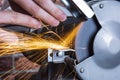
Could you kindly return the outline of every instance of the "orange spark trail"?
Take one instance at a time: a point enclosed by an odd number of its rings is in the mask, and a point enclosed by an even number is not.
[[[60,44],[59,45],[60,42],[59,41],[51,40],[44,39],[40,37],[27,37],[27,35],[25,35],[24,34],[23,39],[18,39],[20,40],[14,43],[1,43],[0,46],[0,50],[1,48],[0,52],[1,54],[0,55],[7,54],[22,52],[32,50],[45,49],[49,48],[58,49],[66,49],[67,47]],[[18,33],[17,35],[19,35]]]
[[[45,38],[47,37],[43,38],[43,34],[38,34],[34,34],[34,36],[33,36],[26,34],[19,33],[15,32],[11,32],[9,33],[15,34],[15,35],[11,35],[11,36],[15,36],[16,35],[18,38],[18,41],[14,40],[16,41],[12,41],[15,39],[11,37],[7,37],[8,39],[9,40],[5,40],[5,41],[4,43],[4,39],[1,39],[0,40],[0,56],[10,54],[15,54],[15,53],[27,51],[32,50],[38,50],[51,48],[59,50],[60,49],[66,49],[71,48],[72,45],[73,47],[73,43],[72,43],[76,35],[82,24],[82,23],[77,26],[71,31],[67,34],[65,36],[61,37],[57,34],[55,32],[51,31],[44,33],[44,34],[48,34],[51,33],[55,35],[59,40],[55,40],[55,39],[48,36],[49,37]],[[28,69],[31,67],[29,66],[31,65],[27,64],[26,63],[24,60],[21,64],[20,62],[18,66],[17,64],[18,69],[22,67],[20,66],[23,66],[23,69]],[[45,57],[48,55],[44,54],[45,55],[41,57],[41,55],[39,55],[36,57],[34,59],[36,63],[40,61],[42,61],[47,58]],[[25,79],[31,78],[29,77],[33,75],[31,75],[25,74],[27,75],[21,76],[21,80],[24,76]],[[8,73],[12,71],[11,69],[10,71],[9,71],[4,74],[0,76],[1,77]],[[20,72],[15,72],[17,73],[13,76],[16,76],[20,74]],[[31,57],[37,54],[33,54],[33,55],[28,56]],[[10,76],[6,77],[6,80],[10,78],[8,77]],[[42,53],[46,53],[46,50],[45,52],[43,51]],[[64,69],[60,72],[62,73]],[[70,75],[72,73],[71,71]],[[25,63],[24,65],[22,64]],[[8,41],[7,43],[6,41],[7,41]],[[4,34],[4,31],[3,32]],[[1,35],[0,37],[1,38]],[[10,43],[9,41],[10,40]]]
[[[59,50],[60,49],[66,49],[70,48],[71,44],[71,43],[74,39],[74,38],[77,33],[77,29],[78,31],[81,25],[80,23],[77,28],[76,26],[75,29],[68,34],[64,37],[62,38],[58,36],[60,35],[55,34],[57,33],[52,32],[51,33],[52,33],[57,36],[60,40],[55,40],[52,38],[47,37],[49,38],[42,38],[42,35],[40,34],[36,34],[35,36],[31,36],[27,34],[18,33],[12,32],[14,34],[18,37],[18,41],[14,42],[15,41],[11,42],[13,43],[7,42],[8,43],[0,41],[1,42],[0,45],[0,56],[6,54],[12,54],[20,52],[23,52],[31,50],[35,50],[46,49],[50,48]],[[49,33],[50,33],[51,32],[46,32],[48,33],[45,34]],[[12,40],[14,40],[13,38]]]
[[[64,40],[62,44],[63,45],[71,47],[69,46],[74,44],[72,43],[74,39],[75,38],[78,31],[81,27],[83,23],[81,23],[78,25],[69,33],[62,39]]]

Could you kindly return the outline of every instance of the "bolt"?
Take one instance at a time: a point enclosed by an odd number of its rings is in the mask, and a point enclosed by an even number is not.
[[[80,68],[80,72],[83,73],[84,72],[84,68]]]
[[[62,51],[61,51],[57,53],[58,58],[59,57],[63,57],[64,55]]]
[[[104,4],[101,3],[99,6],[101,9],[104,7]]]

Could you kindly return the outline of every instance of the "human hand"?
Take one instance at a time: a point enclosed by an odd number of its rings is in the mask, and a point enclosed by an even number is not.
[[[26,26],[33,28],[40,28],[41,26],[40,27],[40,22],[33,18],[27,15],[26,15],[12,11],[8,10],[6,11],[0,11],[0,25],[3,24],[12,24]],[[16,34],[15,36],[15,34],[4,30],[0,28],[0,42],[3,42],[14,43],[18,41],[18,38]]]
[[[62,21],[66,20],[66,15],[59,9],[58,9],[52,1],[53,0],[10,0],[10,1],[12,5],[13,3],[12,7],[13,5],[13,8],[19,7],[19,6],[26,11],[31,15],[36,18],[40,21],[44,21],[43,22],[53,26],[57,26],[58,25],[60,21]],[[17,6],[14,6],[14,2],[15,4],[16,2]]]

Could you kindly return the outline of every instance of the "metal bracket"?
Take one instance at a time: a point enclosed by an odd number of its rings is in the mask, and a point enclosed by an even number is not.
[[[69,51],[74,52],[76,51],[72,49],[60,50],[48,49],[48,62],[59,63],[64,63],[64,59],[67,57],[69,57],[69,54],[65,54]]]

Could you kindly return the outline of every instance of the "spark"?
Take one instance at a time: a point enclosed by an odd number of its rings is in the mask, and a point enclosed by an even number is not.
[[[19,52],[23,52],[33,50],[47,49],[50,48],[58,50],[62,49],[66,49],[70,48],[70,46],[76,34],[79,27],[78,27],[77,26],[74,30],[69,33],[64,37],[62,38],[58,36],[60,35],[57,35],[57,34],[53,32],[53,34],[54,34],[61,40],[54,40],[54,39],[49,37],[45,38],[43,38],[41,34],[38,34],[34,36],[26,34],[14,32],[18,38],[19,40],[15,42],[14,41],[10,43],[8,42],[2,42],[0,45],[0,56],[7,54],[14,54]],[[48,32],[44,34],[51,33],[52,33],[52,32]],[[78,25],[80,26],[82,24]]]
[[[17,35],[18,39],[17,41],[7,42],[5,42],[9,40],[3,41],[3,39],[0,39],[0,56],[19,53],[22,52],[24,52],[32,50],[39,50],[46,49],[50,48],[58,50],[65,49],[69,49],[73,48],[70,46],[74,46],[73,42],[76,35],[82,24],[81,22],[80,24],[71,31],[65,35],[66,36],[61,37],[57,34],[55,32],[51,31],[44,33],[44,34],[48,34],[51,33],[55,35],[59,40],[55,40],[55,39],[48,36],[48,37],[43,38],[43,34],[33,34],[33,35],[26,34],[15,32],[11,32],[10,30],[10,33],[15,34],[16,37]],[[44,59],[44,57],[48,56],[46,55],[45,55],[41,57],[38,56],[38,58],[34,58],[37,63],[40,60]],[[25,64],[24,68],[23,69],[29,68],[29,64]],[[35,54],[32,55],[28,57],[31,57],[35,55]],[[22,67],[20,65],[20,63],[18,67]],[[19,72],[15,75],[15,76],[19,74]],[[26,63],[24,60],[23,63]],[[12,37],[11,39],[14,40]],[[9,72],[12,70],[8,71]],[[10,39],[10,37],[8,38]],[[45,53],[44,51],[43,53]]]
[[[38,38],[38,35],[33,37],[34,36],[31,36],[26,34],[25,33],[22,37],[18,35],[21,35],[21,33],[17,33],[16,35],[19,36],[19,40],[20,41],[9,43],[10,42],[6,43],[8,42],[2,42],[0,45],[0,55],[8,54],[12,54],[20,52],[23,52],[31,50],[45,49],[49,48],[58,49],[64,49],[68,48],[68,47],[61,44],[60,45],[61,41],[56,41],[52,39],[48,38],[50,39],[45,39],[41,37],[41,36],[40,34]]]
[[[62,45],[67,46],[71,47],[70,46],[72,45],[73,47],[73,42],[76,36],[78,31],[81,27],[81,25],[84,23],[82,23],[78,25],[70,32],[63,38],[64,40],[62,44]]]

